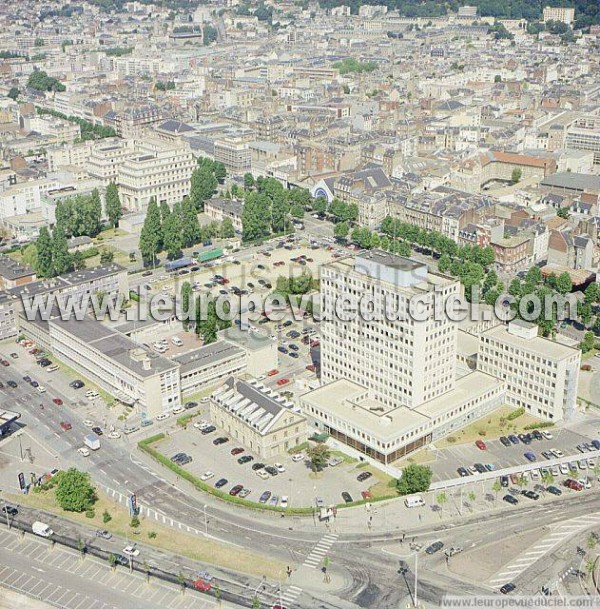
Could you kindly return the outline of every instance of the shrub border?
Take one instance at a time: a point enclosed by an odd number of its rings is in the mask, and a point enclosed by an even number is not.
[[[196,488],[224,501],[242,506],[251,509],[275,512],[292,515],[311,515],[318,512],[316,507],[283,508],[259,503],[230,495],[205,483],[192,474],[169,459],[152,446],[167,437],[163,432],[142,440],[138,444],[139,448],[158,462],[189,482]],[[392,495],[360,500],[347,504],[343,503],[335,505],[336,509],[341,509],[388,500],[397,499],[399,495]]]

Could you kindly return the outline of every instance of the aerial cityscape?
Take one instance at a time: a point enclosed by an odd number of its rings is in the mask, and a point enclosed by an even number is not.
[[[435,607],[600,607],[600,3],[596,0],[24,0],[0,3],[0,609],[429,609]]]

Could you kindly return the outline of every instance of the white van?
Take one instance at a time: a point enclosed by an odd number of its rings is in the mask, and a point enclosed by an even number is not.
[[[59,370],[60,367],[58,365],[54,364],[52,365],[51,365],[46,368],[46,372],[50,373],[55,371]]]
[[[407,497],[405,500],[405,504],[407,508],[421,507],[425,505],[424,501],[420,496],[416,495],[415,496]]]
[[[178,347],[180,347],[184,345],[183,341],[179,338],[175,336],[171,338],[171,340],[172,344]]]
[[[48,538],[52,536],[54,532],[48,525],[39,521],[35,521],[32,525],[32,532],[37,535]]]

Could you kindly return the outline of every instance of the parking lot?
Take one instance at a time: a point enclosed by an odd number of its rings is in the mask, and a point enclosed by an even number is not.
[[[314,505],[316,497],[322,497],[326,505],[343,503],[342,492],[349,492],[354,501],[362,499],[361,493],[378,481],[374,475],[361,483],[356,479],[361,473],[374,470],[368,467],[357,468],[358,462],[343,462],[333,467],[327,467],[316,475],[312,471],[307,460],[294,462],[291,455],[286,454],[264,464],[273,466],[276,462],[284,466],[285,471],[274,476],[268,475],[266,479],[261,479],[251,466],[262,461],[248,450],[236,455],[231,454],[232,449],[244,447],[231,439],[226,443],[216,446],[212,443],[215,439],[227,436],[218,430],[205,436],[190,424],[187,429],[171,433],[170,437],[156,445],[157,449],[167,457],[183,452],[192,457],[193,461],[183,467],[199,478],[206,472],[210,471],[214,474],[206,483],[213,486],[221,479],[228,480],[221,490],[227,492],[236,485],[241,485],[252,492],[246,497],[248,501],[258,502],[262,493],[268,490],[280,500],[283,495],[288,497],[289,507],[308,507]],[[254,461],[241,465],[237,462],[238,458],[246,455],[254,456]]]
[[[114,571],[105,563],[98,559],[89,557],[83,561],[78,553],[59,547],[52,549],[47,542],[27,536],[23,540],[18,533],[2,529],[0,535],[0,583],[11,588],[67,609],[115,609],[126,606],[137,607],[179,609],[206,609],[215,605],[214,600],[192,593],[182,595],[178,587],[154,579],[147,583],[144,574],[130,573],[121,567]]]
[[[484,441],[486,449],[481,451],[474,443],[462,444],[432,451],[436,460],[429,464],[433,471],[433,481],[441,481],[458,477],[457,468],[462,467],[469,467],[476,463],[493,465],[495,470],[530,464],[523,454],[529,452],[533,453],[541,466],[546,459],[540,454],[557,448],[566,456],[573,455],[575,461],[583,456],[575,447],[584,442],[589,442],[591,438],[565,428],[551,428],[550,432],[553,436],[551,440],[533,440],[528,446],[520,442],[506,447],[497,439]]]

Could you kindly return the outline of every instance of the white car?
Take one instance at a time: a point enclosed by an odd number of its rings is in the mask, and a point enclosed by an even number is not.
[[[565,475],[569,474],[569,469],[568,465],[569,464],[563,463],[559,465],[560,474]]]
[[[286,509],[288,506],[288,496],[282,496],[280,502],[280,507]]]
[[[263,374],[258,376],[257,375],[256,380],[261,381],[265,379],[266,377],[267,376]]]
[[[93,392],[88,395],[87,396],[89,400],[93,400],[99,397],[99,395],[97,392]]]
[[[81,456],[85,457],[89,457],[90,453],[90,452],[87,448],[83,447],[78,448],[78,452]]]
[[[44,386],[40,385],[37,387],[37,391],[41,394],[45,393],[46,392],[46,388]]]
[[[286,471],[284,466],[283,465],[279,463],[275,463],[274,466],[276,470],[280,473],[284,473]]]
[[[126,556],[135,557],[139,556],[140,552],[133,544],[129,544],[131,545],[126,546],[122,551]]]
[[[168,419],[170,415],[171,414],[167,412],[163,412],[155,417],[156,421],[162,421]]]
[[[589,489],[591,488],[591,484],[588,478],[582,478],[578,480],[579,484],[581,484],[585,489]]]
[[[559,467],[555,465],[551,467],[551,472],[554,477],[555,477],[559,476],[560,472],[560,471]]]
[[[94,422],[91,420],[87,419],[83,421],[84,426],[88,427],[92,427],[94,426]]]
[[[301,453],[297,453],[292,456],[292,461],[295,462],[299,462],[303,460],[304,460],[304,455]]]
[[[193,422],[193,427],[197,429],[202,430],[209,426],[210,425],[207,421],[203,420],[202,420],[194,423]]]
[[[596,465],[595,461],[592,459],[587,459],[587,463],[588,469],[593,470],[595,470],[594,469]]]
[[[206,472],[200,476],[200,480],[205,481],[206,481],[214,477],[214,473],[210,471],[208,471]]]
[[[542,436],[546,439],[549,440],[553,439],[553,435],[550,432],[546,431],[541,431]]]
[[[207,396],[200,398],[200,403],[206,403],[208,402],[210,398]]]
[[[174,407],[172,411],[174,415],[177,415],[182,413],[185,412],[185,408],[183,406]]]
[[[107,437],[110,439],[118,439],[121,437],[121,433],[120,432],[115,430],[107,434]]]
[[[85,392],[86,397],[90,397],[98,394],[93,390],[89,390]]]
[[[556,448],[550,450],[550,451],[554,456],[558,458],[563,457],[563,452],[559,449],[554,449]]]
[[[256,473],[257,476],[263,480],[265,480],[269,478],[269,474],[266,471],[262,470],[258,470]]]

